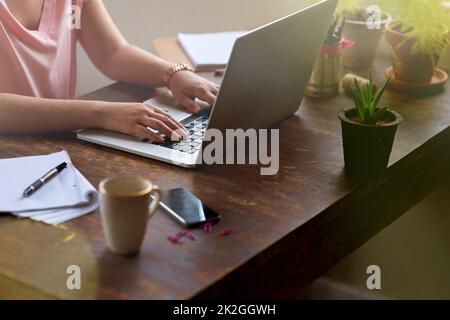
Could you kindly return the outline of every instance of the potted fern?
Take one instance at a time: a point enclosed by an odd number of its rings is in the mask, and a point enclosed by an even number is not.
[[[395,137],[398,126],[403,119],[396,111],[389,110],[387,106],[379,107],[379,103],[390,81],[389,78],[377,93],[371,73],[369,83],[366,88],[361,88],[356,79],[354,86],[354,99],[355,107],[340,112],[338,116],[341,121],[342,127],[344,154],[346,170],[350,177],[357,178],[368,178],[373,177],[381,173],[387,168]]]
[[[397,20],[391,22],[386,26],[385,36],[390,48],[390,52],[393,65],[393,75],[395,79],[404,82],[414,84],[424,84],[429,83],[435,73],[438,62],[448,43],[448,35],[450,23],[450,12],[443,9],[443,0],[383,0],[382,6],[396,16]]]
[[[371,6],[366,6],[369,2],[362,0],[340,0],[338,5],[337,14],[345,18],[346,21],[343,32],[343,37],[355,43],[352,48],[348,48],[343,54],[343,63],[345,67],[354,70],[367,70],[372,66],[376,52],[383,34],[385,27],[391,20],[391,15],[380,11],[378,7],[374,5],[373,1],[370,2]]]
[[[441,58],[439,64],[439,66],[447,71],[450,71],[450,49],[448,46],[445,52]],[[445,1],[443,4],[443,9],[450,14],[450,1]],[[450,30],[450,25],[448,27]]]

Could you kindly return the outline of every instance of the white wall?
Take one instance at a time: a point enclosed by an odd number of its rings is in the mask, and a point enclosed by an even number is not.
[[[256,27],[304,7],[305,0],[228,0],[224,1],[214,0],[103,0],[106,6],[121,31],[130,42],[152,52],[151,41],[157,37],[175,35],[179,32],[196,32],[223,31],[249,29]],[[91,64],[82,50],[79,49],[79,94],[83,94],[94,90],[111,82],[98,72]]]

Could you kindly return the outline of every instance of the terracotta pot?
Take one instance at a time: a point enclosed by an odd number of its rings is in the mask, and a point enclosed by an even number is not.
[[[433,76],[440,57],[438,55],[422,54],[420,53],[412,54],[412,47],[417,43],[415,39],[407,36],[403,33],[399,31],[401,25],[401,21],[393,21],[386,26],[385,37],[390,47],[390,54],[394,70],[395,77],[399,80],[410,83],[429,83]],[[443,26],[445,34],[448,34],[448,29]]]
[[[376,177],[383,173],[387,169],[397,129],[403,118],[397,113],[393,111],[389,111],[386,118],[390,122],[383,125],[376,126],[372,125],[366,125],[350,120],[357,116],[357,109],[346,109],[337,115],[341,121],[346,172],[348,176],[354,179],[368,179]]]
[[[354,42],[354,46],[345,50],[343,54],[343,63],[346,68],[357,70],[367,70],[373,65],[374,58],[386,25],[391,21],[391,16],[387,14],[383,13],[383,19],[379,23],[379,28],[370,29],[366,21],[346,20],[343,33],[343,37]]]

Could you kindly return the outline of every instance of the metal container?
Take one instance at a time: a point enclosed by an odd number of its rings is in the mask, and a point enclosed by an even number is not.
[[[316,61],[314,69],[309,83],[306,91],[306,95],[310,97],[319,98],[327,98],[336,96],[339,92],[340,75],[341,61],[341,55],[340,54],[336,55],[328,55],[320,56]]]
[[[317,98],[329,98],[334,97],[339,94],[340,77],[342,53],[345,48],[350,47],[353,43],[350,41],[344,39],[339,43],[332,46],[323,47],[320,54],[315,63],[315,66],[309,83],[305,94],[310,97]]]

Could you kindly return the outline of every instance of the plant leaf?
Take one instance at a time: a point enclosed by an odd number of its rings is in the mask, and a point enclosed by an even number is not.
[[[369,73],[369,83],[367,89],[369,92],[369,101],[373,101],[375,93],[374,91],[373,80],[373,75],[371,70]]]
[[[368,107],[369,104],[367,103],[369,102],[364,94],[363,90],[362,89],[359,85],[359,84],[355,78],[355,91],[359,97],[360,103],[361,103],[363,107]]]
[[[354,95],[355,105],[357,109],[359,117],[361,122],[364,122],[365,116],[364,112],[365,106],[364,102],[361,96],[361,92],[358,84],[357,83],[356,79],[355,78],[355,82]]]
[[[384,93],[386,89],[390,82],[390,78],[388,78],[385,82],[380,90],[377,94],[373,101],[372,100],[371,107],[375,109],[376,109],[380,100]]]

